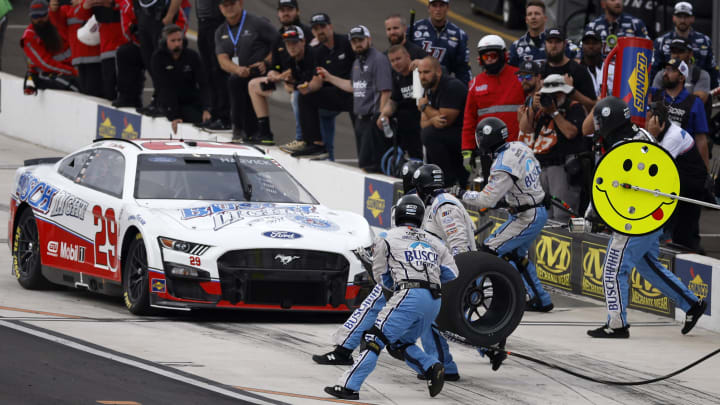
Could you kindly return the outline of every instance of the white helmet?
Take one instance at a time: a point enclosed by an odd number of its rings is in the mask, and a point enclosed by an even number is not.
[[[486,35],[480,39],[477,46],[478,48],[478,53],[482,54],[484,52],[493,50],[498,51],[502,51],[506,49],[506,46],[504,41],[500,36],[496,35]]]
[[[77,31],[77,39],[82,43],[88,46],[95,46],[100,44],[99,24],[98,24],[94,15],[81,27]]]

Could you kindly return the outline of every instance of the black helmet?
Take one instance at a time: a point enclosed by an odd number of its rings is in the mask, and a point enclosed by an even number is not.
[[[480,121],[476,126],[475,137],[476,143],[481,155],[490,155],[496,151],[500,147],[505,144],[508,137],[508,130],[506,124],[498,118],[494,117],[489,117]]]
[[[628,136],[632,128],[632,123],[630,119],[630,111],[628,106],[622,99],[613,96],[609,96],[598,101],[594,108],[594,124],[596,137],[602,137],[606,149],[618,141]]]
[[[401,197],[397,202],[394,213],[394,218],[396,226],[399,226],[405,224],[411,224],[417,227],[420,227],[424,218],[425,208],[421,199],[416,194],[411,194]]]
[[[433,191],[437,189],[442,189],[444,186],[444,177],[442,169],[438,166],[434,164],[426,164],[414,171],[413,178],[413,183],[419,196],[424,200]]]
[[[423,162],[418,160],[407,160],[402,166],[401,171],[403,186],[403,194],[407,194],[411,190],[414,188],[413,179],[414,172],[423,165]]]

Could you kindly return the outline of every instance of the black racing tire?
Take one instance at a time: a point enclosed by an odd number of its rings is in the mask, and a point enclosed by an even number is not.
[[[130,244],[123,261],[123,300],[127,309],[132,313],[136,315],[149,315],[155,312],[150,306],[150,291],[148,266],[146,249],[142,235],[138,233]]]
[[[47,289],[53,285],[41,274],[41,258],[38,227],[32,210],[28,208],[22,212],[15,224],[12,248],[13,266],[12,270],[22,288],[32,290]]]
[[[454,257],[459,270],[458,278],[443,285],[442,306],[436,321],[440,329],[462,336],[469,343],[479,346],[489,346],[499,343],[508,337],[520,323],[524,313],[526,291],[519,272],[508,262],[492,254],[485,252],[467,252]]]

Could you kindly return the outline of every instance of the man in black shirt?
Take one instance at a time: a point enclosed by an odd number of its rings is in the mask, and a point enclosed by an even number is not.
[[[595,91],[596,97],[600,97],[602,85],[602,70],[603,64],[602,49],[602,45],[600,41],[600,37],[597,32],[593,30],[588,30],[582,38],[582,58],[580,63],[588,72],[592,80],[593,88]],[[611,80],[608,79],[608,94],[610,94],[612,90],[611,86],[612,86]]]
[[[273,135],[270,129],[270,122],[267,98],[276,88],[276,83],[286,80],[290,77],[290,70],[292,58],[287,49],[286,45],[288,39],[296,41],[301,40],[307,45],[313,38],[310,28],[300,23],[298,4],[296,0],[278,0],[278,19],[281,24],[279,31],[280,35],[273,45],[271,60],[267,76],[255,78],[250,81],[248,87],[254,111],[258,118],[259,133],[258,137],[262,143],[270,144],[273,139]],[[296,119],[298,121],[298,114],[295,101],[292,104]],[[287,91],[292,94],[295,90],[291,87],[286,87]],[[299,132],[299,123],[295,129]],[[291,97],[298,97],[294,93]],[[295,28],[289,32],[289,28]],[[283,34],[288,35],[284,39]]]
[[[382,118],[389,120],[394,116],[397,124],[395,133],[398,138],[398,144],[402,150],[406,152],[410,158],[423,160],[422,145],[420,138],[420,121],[421,115],[417,108],[415,99],[413,97],[413,76],[411,68],[411,57],[403,43],[390,46],[387,52],[393,70],[392,77],[393,82],[390,101],[385,104],[377,121],[378,128],[383,129]]]
[[[156,79],[155,83],[158,98],[157,102],[160,109],[172,123],[173,132],[177,132],[177,123],[183,122],[199,123],[210,119],[210,103],[208,79],[197,52],[191,49],[187,49],[187,43],[182,30],[179,26],[172,24],[163,28],[161,41],[151,60],[151,71]]]
[[[406,35],[407,29],[407,25],[403,17],[398,14],[394,14],[387,17],[385,21],[385,29],[388,40],[391,47],[395,45],[401,45],[405,47],[412,61],[423,58],[428,55],[421,47],[411,41],[407,41]],[[412,64],[411,70],[415,67],[415,63]],[[388,50],[386,54],[390,51]]]
[[[461,151],[461,138],[463,123],[463,115],[468,88],[463,82],[444,73],[438,60],[429,56],[422,59],[418,65],[422,85],[425,90],[425,96],[418,101],[418,108],[421,113],[421,138],[427,153],[427,162],[439,165],[445,174],[445,186],[451,186],[458,183],[463,189],[467,186],[469,173],[464,169]]]
[[[353,107],[353,94],[344,91],[325,81],[325,77],[316,74],[310,82],[296,86],[300,93],[298,103],[304,143],[296,149],[283,148],[294,156],[310,156],[316,159],[332,157],[334,131],[326,132],[320,130],[319,110],[322,109],[339,112],[344,111],[351,112]],[[350,79],[355,56],[349,40],[346,36],[335,34],[329,16],[324,13],[317,13],[312,16],[310,21],[313,34],[320,44],[313,48],[314,59],[316,67],[325,69],[329,74],[342,79]]]
[[[226,21],[219,8],[220,0],[196,0],[196,10],[198,25],[197,43],[202,62],[209,77],[211,100],[211,108],[212,122],[203,122],[202,127],[212,130],[226,130],[231,129],[228,87],[228,74],[220,68],[215,52],[215,33],[218,27]]]
[[[220,67],[230,75],[228,81],[233,129],[233,141],[255,142],[255,138],[258,131],[257,117],[252,107],[248,89],[248,83],[250,79],[264,75],[267,69],[266,63],[269,61],[272,44],[276,41],[278,34],[274,27],[265,19],[249,13],[243,7],[243,0],[223,0],[220,4],[220,9],[227,21],[218,27],[215,36],[216,53]]]
[[[573,87],[573,91],[570,95],[571,100],[580,102],[590,112],[597,99],[592,83],[592,79],[586,69],[570,58],[565,53],[566,41],[564,33],[558,28],[547,29],[545,45],[547,56],[547,62],[544,66],[542,74],[544,78],[552,74],[557,74],[564,75],[569,86]]]

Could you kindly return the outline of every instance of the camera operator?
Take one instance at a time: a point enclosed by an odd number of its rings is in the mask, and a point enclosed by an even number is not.
[[[531,146],[542,168],[541,183],[545,192],[566,202],[575,212],[579,212],[582,180],[582,169],[578,155],[585,151],[586,148],[581,135],[581,126],[586,114],[580,103],[570,99],[569,94],[575,89],[566,83],[564,77],[558,74],[553,74],[544,79],[542,88],[535,94],[528,114],[523,114],[520,118],[520,128],[533,129],[535,136]],[[550,219],[565,222],[569,221],[569,214],[553,206],[548,215]]]

